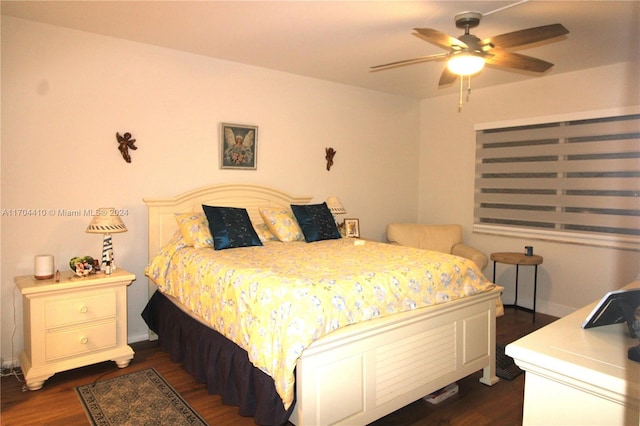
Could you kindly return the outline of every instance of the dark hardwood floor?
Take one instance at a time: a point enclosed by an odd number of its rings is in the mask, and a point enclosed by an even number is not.
[[[181,366],[170,361],[167,354],[160,351],[155,342],[141,342],[132,345],[136,353],[129,367],[119,370],[112,361],[54,374],[38,392],[23,391],[23,384],[12,376],[3,376],[1,382],[0,424],[7,426],[16,425],[87,425],[88,421],[73,387],[153,366],[210,425],[254,425],[252,418],[238,417],[236,407],[222,405],[218,396],[208,395],[204,385],[195,383],[193,379]],[[458,382],[459,393],[435,406],[421,399],[375,422],[374,426],[393,425],[471,425],[475,426],[490,425],[520,425],[522,418],[524,383],[524,374],[512,381],[502,380],[489,388],[478,381],[482,373],[478,372]],[[557,319],[540,313],[536,315],[535,324],[530,313],[507,308],[504,316],[497,319],[497,343],[507,344]]]

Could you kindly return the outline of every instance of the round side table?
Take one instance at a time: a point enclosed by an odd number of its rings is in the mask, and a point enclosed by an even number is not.
[[[493,267],[493,280],[495,283],[496,269],[496,263],[502,263],[516,266],[515,289],[515,297],[513,305],[509,305],[517,309],[519,308],[524,310],[531,311],[533,315],[533,320],[535,323],[537,283],[537,266],[543,263],[543,257],[538,255],[525,255],[524,253],[510,252],[499,252],[490,254],[490,259],[494,262]],[[535,267],[534,276],[533,310],[517,305],[518,291],[518,282],[519,266],[521,265],[531,265]]]

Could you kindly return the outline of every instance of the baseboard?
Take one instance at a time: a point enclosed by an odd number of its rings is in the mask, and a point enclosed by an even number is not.
[[[149,331],[142,333],[134,335],[129,334],[127,340],[129,344],[131,343],[135,343],[144,341],[148,341],[150,340]]]
[[[577,310],[579,308],[554,303],[550,303],[546,301],[542,300],[537,300],[536,307],[536,312],[560,318],[565,316]],[[533,303],[532,299],[522,298],[518,298],[518,305],[532,310]]]
[[[540,307],[539,311],[548,315],[560,318],[572,313],[579,308],[562,305],[550,303],[538,303],[537,306],[537,309],[539,305]]]

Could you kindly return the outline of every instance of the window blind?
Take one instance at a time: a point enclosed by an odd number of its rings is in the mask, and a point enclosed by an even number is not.
[[[478,130],[476,134],[476,165],[474,230],[489,232],[526,233],[556,240],[610,242],[614,245],[640,249],[640,113],[611,117],[587,119]]]

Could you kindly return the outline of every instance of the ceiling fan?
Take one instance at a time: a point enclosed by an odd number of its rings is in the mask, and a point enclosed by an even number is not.
[[[411,59],[388,63],[371,67],[371,71],[380,71],[403,66],[416,64],[424,62],[448,59],[448,63],[439,80],[439,86],[451,84],[460,76],[469,76],[478,72],[483,68],[485,64],[539,73],[543,73],[554,65],[550,62],[506,50],[568,34],[568,30],[562,24],[553,24],[525,29],[499,35],[482,40],[468,31],[478,26],[483,16],[480,12],[467,11],[455,15],[455,23],[457,28],[464,29],[465,33],[457,38],[448,35],[435,29],[425,28],[414,28],[414,35],[439,47],[446,49],[447,53],[434,54]]]

